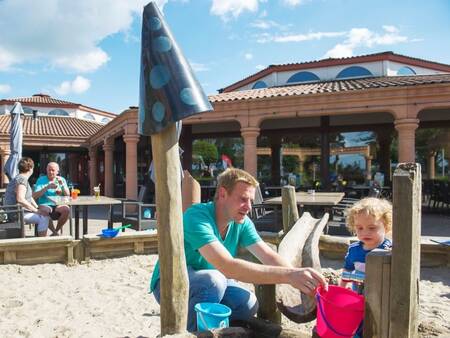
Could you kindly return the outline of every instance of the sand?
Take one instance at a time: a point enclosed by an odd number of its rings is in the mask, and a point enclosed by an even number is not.
[[[156,337],[159,333],[159,307],[152,295],[147,293],[150,274],[157,259],[157,255],[145,256],[136,255],[123,258],[100,260],[70,267],[60,264],[45,264],[32,266],[0,265],[0,337]],[[423,268],[421,272],[420,293],[420,328],[422,337],[450,337],[450,268]],[[284,317],[283,324],[295,328],[311,327],[313,323],[306,325],[293,324]],[[326,261],[322,265],[336,268],[340,262]]]

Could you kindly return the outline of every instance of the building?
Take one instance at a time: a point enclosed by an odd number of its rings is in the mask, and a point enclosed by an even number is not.
[[[22,120],[23,126],[23,156],[32,157],[38,167],[31,179],[32,183],[40,173],[44,173],[47,162],[56,161],[60,164],[61,174],[76,184],[86,192],[89,188],[88,165],[88,147],[87,138],[98,131],[106,124],[114,119],[117,115],[82,105],[53,98],[44,94],[37,94],[30,97],[0,99],[0,147],[2,175],[2,185],[6,183],[3,168],[10,153],[10,112],[15,102],[21,102],[25,115]]]
[[[215,111],[192,116],[183,121],[183,130],[180,143],[184,150],[183,166],[189,169],[192,162],[192,143],[195,139],[229,137],[240,137],[243,141],[243,167],[256,176],[258,172],[257,162],[258,146],[265,142],[270,147],[271,159],[271,177],[274,184],[280,181],[280,155],[283,138],[290,137],[295,140],[304,135],[314,135],[320,152],[320,176],[325,187],[329,186],[329,159],[333,152],[330,141],[335,134],[367,131],[376,135],[377,152],[364,152],[368,179],[371,174],[372,162],[376,162],[379,170],[389,176],[391,168],[390,150],[393,140],[398,144],[398,162],[415,161],[415,130],[437,127],[447,129],[450,125],[450,65],[385,52],[375,54],[338,59],[328,59],[301,63],[270,66],[220,90],[218,94],[209,97]],[[145,175],[151,160],[151,138],[138,135],[137,107],[130,107],[116,118],[87,137],[85,148],[89,150],[89,180],[91,187],[101,181],[106,195],[136,198],[139,184],[145,184]],[[435,152],[429,152],[429,163],[433,163]]]

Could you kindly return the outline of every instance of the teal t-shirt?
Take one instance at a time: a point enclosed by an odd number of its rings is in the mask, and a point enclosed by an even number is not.
[[[48,189],[37,201],[38,205],[55,205],[55,203],[54,203],[47,198],[50,196],[58,196],[56,192],[56,189]],[[46,174],[38,178],[34,187],[34,191],[38,191],[42,189],[51,182],[49,180]],[[64,190],[66,186],[67,188],[67,183],[65,179],[63,177],[59,176],[61,178],[63,186],[58,189]]]
[[[185,211],[183,218],[184,239],[185,253],[187,266],[191,267],[196,270],[209,269],[216,269],[201,256],[198,250],[205,245],[214,241],[220,241],[233,257],[236,257],[239,247],[247,247],[261,240],[261,239],[254,226],[253,222],[246,216],[244,222],[240,224],[233,222],[229,222],[227,233],[223,241],[217,228],[215,217],[215,202],[208,202],[210,203],[196,204]],[[154,290],[156,284],[160,277],[159,268],[159,260],[155,266],[150,285],[150,293]]]

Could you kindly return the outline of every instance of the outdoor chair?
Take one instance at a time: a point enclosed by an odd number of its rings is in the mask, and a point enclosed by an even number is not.
[[[123,223],[124,210],[123,205],[124,202],[135,202],[143,203],[145,194],[147,190],[146,186],[140,186],[138,196],[136,200],[133,199],[119,198],[114,197],[122,202],[121,204],[112,205],[111,213],[111,218],[113,223],[118,222]]]
[[[130,228],[139,231],[153,229],[157,229],[156,210],[156,204],[147,204],[135,201],[125,201],[122,203],[123,213],[122,225],[132,224]],[[133,211],[128,211],[131,209]]]
[[[263,193],[258,185],[255,192],[255,198],[251,213],[250,212],[250,217],[255,225],[255,228],[259,231],[278,232],[283,229],[282,222],[281,208],[270,206],[263,204]]]
[[[346,221],[347,211],[354,203],[358,201],[358,199],[350,198],[343,198],[337,205],[332,207],[331,210],[330,220],[328,222],[324,230],[324,233],[329,235],[348,236],[352,235],[346,226]]]
[[[20,205],[16,204],[17,205],[10,205],[0,206],[0,239],[17,238],[21,238],[25,237],[25,230],[23,218],[23,210]]]

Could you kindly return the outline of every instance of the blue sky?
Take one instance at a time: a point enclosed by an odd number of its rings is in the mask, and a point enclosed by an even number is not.
[[[415,1],[409,0],[386,1],[336,0],[157,0],[178,43],[194,70],[206,93],[213,94],[219,89],[250,75],[269,65],[317,60],[327,57],[343,57],[387,51],[450,64],[450,0]],[[117,113],[121,112],[129,106],[138,104],[141,17],[143,6],[149,1],[135,0],[0,0],[0,98],[30,96],[36,93],[46,93],[54,97]]]

